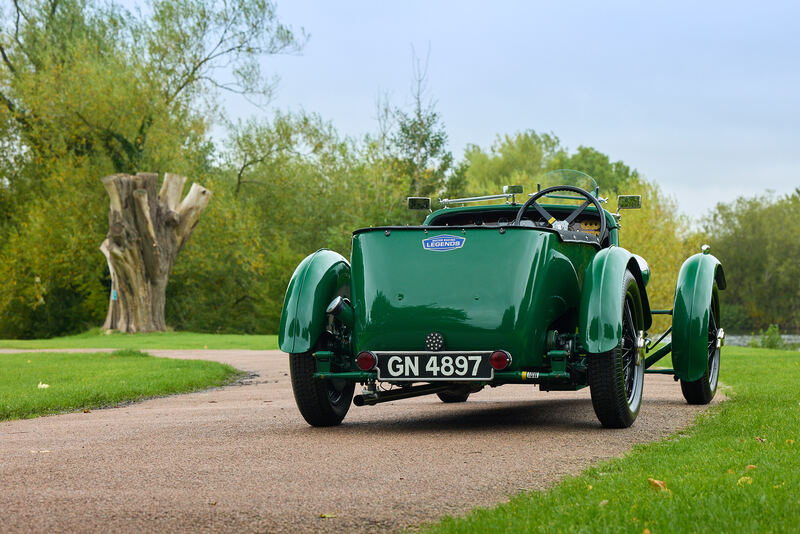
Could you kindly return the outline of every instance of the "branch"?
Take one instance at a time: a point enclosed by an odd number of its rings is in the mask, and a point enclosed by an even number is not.
[[[0,92],[0,98],[5,106],[12,114],[16,114],[16,107],[15,105],[4,93]]]
[[[190,191],[177,208],[177,212],[180,216],[180,221],[176,230],[179,251],[188,239],[197,223],[202,212],[206,207],[212,195],[210,191],[195,183],[191,187]]]
[[[244,171],[249,167],[255,164],[264,162],[268,158],[273,154],[273,150],[269,150],[268,152],[261,157],[251,160],[244,162],[240,168],[237,174],[237,184],[235,190],[235,195],[238,195],[240,189],[240,185],[247,182],[242,179]]]
[[[120,176],[126,176],[117,174],[103,177],[102,182],[109,195],[111,208],[119,213],[122,213],[122,200],[117,185],[117,181]]]
[[[16,69],[10,61],[9,57],[8,57],[5,49],[0,43],[0,54],[2,57],[3,61],[6,65],[12,74],[16,77],[17,73]]]
[[[165,173],[163,182],[158,197],[168,208],[170,210],[174,211],[178,205],[182,194],[185,183],[187,179],[186,177],[170,173]]]
[[[196,73],[206,64],[221,56],[225,55],[231,52],[241,49],[242,47],[237,45],[226,50],[214,54],[213,52],[223,43],[221,40],[210,53],[192,66],[190,71],[183,79],[183,80],[178,87],[172,94],[167,96],[166,104],[170,105],[173,100],[193,81],[198,78],[195,77]]]
[[[50,18],[52,18],[55,14],[56,9],[57,11],[57,5],[58,7],[59,0],[51,0]]]
[[[117,170],[124,170],[127,163],[127,166],[135,169],[141,160],[142,152],[141,148],[132,143],[121,134],[112,130],[108,127],[101,126],[93,124],[78,111],[73,110],[76,116],[90,129],[98,131],[103,134],[102,140],[106,147]],[[119,148],[114,145],[113,141],[118,142]],[[123,161],[123,155],[128,161]]]

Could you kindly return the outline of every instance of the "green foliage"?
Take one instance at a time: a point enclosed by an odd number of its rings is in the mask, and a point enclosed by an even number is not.
[[[276,82],[260,69],[264,55],[299,50],[306,38],[280,23],[269,0],[154,0],[146,16],[97,0],[19,1],[0,12],[0,290],[0,337],[31,338],[78,332],[100,323],[107,310],[110,283],[107,266],[98,247],[107,231],[108,200],[99,179],[115,172],[159,171],[181,173],[209,188],[215,195],[175,265],[167,290],[167,322],[175,328],[206,332],[264,333],[276,331],[286,285],[296,265],[306,255],[324,246],[349,256],[352,229],[372,225],[419,224],[425,214],[405,209],[406,196],[455,197],[499,192],[504,184],[522,184],[529,193],[545,171],[568,167],[594,175],[606,196],[629,193],[644,195],[644,209],[623,214],[622,244],[649,260],[653,275],[648,292],[657,307],[670,307],[679,263],[700,244],[670,200],[632,169],[589,146],[570,151],[555,136],[529,130],[499,137],[490,148],[469,145],[462,160],[455,162],[447,146],[447,132],[433,101],[426,94],[426,67],[415,57],[410,107],[379,106],[378,131],[361,139],[342,139],[333,126],[312,113],[274,113],[271,118],[229,124],[213,105],[216,90],[231,90],[265,102]],[[767,273],[787,292],[798,263],[772,265]],[[209,141],[209,124],[221,118],[231,133],[225,145],[217,148]],[[742,292],[729,301],[750,318],[763,308]],[[765,324],[792,322],[796,309],[762,317]],[[768,295],[752,282],[753,295]]]
[[[459,168],[464,178],[455,173],[456,184],[447,186],[460,194],[478,195],[501,192],[503,185],[518,184],[523,186],[526,192],[536,191],[537,184],[544,173],[557,169],[573,169],[582,171],[594,178],[604,194],[623,194],[642,185],[642,181],[637,171],[632,170],[621,162],[611,162],[608,156],[590,147],[580,146],[573,154],[562,146],[559,139],[551,134],[538,134],[533,129],[511,135],[499,136],[487,151],[476,145],[469,145],[465,151],[464,166]],[[541,184],[545,187],[554,184]]]
[[[430,107],[424,107],[418,99],[412,114],[401,110],[396,111],[397,128],[391,140],[398,173],[409,178],[409,196],[429,196],[440,192],[453,161],[452,154],[446,149],[447,135],[439,115]]]
[[[233,368],[216,362],[155,358],[135,350],[121,350],[111,354],[39,353],[9,354],[0,355],[3,372],[0,376],[0,420],[27,418],[48,414],[102,407],[163,395],[188,392],[226,384],[241,374]]]
[[[800,278],[800,244],[792,232],[784,230],[800,226],[800,189],[789,195],[779,196],[768,194],[747,198],[742,197],[731,203],[718,205],[712,214],[704,220],[704,227],[715,255],[721,260],[725,270],[728,286],[721,295],[723,308],[736,307],[748,317],[743,331],[753,328],[765,329],[771,324],[779,324],[785,330],[797,332],[800,328],[800,286],[797,282]]]
[[[729,302],[730,299],[725,298],[724,300],[724,327],[727,332],[736,333],[749,332],[752,328],[752,323],[750,317],[745,308],[741,305]],[[729,286],[725,291],[727,292],[730,288]]]
[[[800,444],[800,395],[795,385],[800,378],[800,354],[782,351],[726,347],[720,379],[734,388],[729,400],[697,418],[696,425],[659,442],[636,446],[627,456],[595,465],[576,477],[569,477],[550,490],[522,493],[493,508],[478,508],[461,518],[448,518],[424,532],[645,532],[697,532],[713,530],[721,532],[791,532],[800,518],[797,493],[800,488],[797,449]],[[665,491],[649,482],[650,478],[665,483]]]
[[[235,0],[223,3],[198,0],[153,0],[149,15],[131,14],[115,4],[89,0],[18,1],[0,12],[0,185],[0,280],[0,337],[33,337],[79,331],[103,321],[110,285],[107,268],[98,247],[107,231],[108,200],[100,183],[101,177],[118,172],[159,171],[181,173],[203,183],[212,169],[212,148],[207,139],[208,121],[214,117],[214,90],[223,89],[263,98],[268,97],[275,81],[262,74],[259,65],[263,55],[297,50],[303,43],[276,18],[274,4],[267,0]],[[223,86],[218,79],[220,69],[230,69],[233,79]]]

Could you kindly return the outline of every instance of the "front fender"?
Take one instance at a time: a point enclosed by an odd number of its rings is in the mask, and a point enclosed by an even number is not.
[[[289,353],[303,353],[311,350],[324,330],[327,323],[326,308],[336,295],[350,297],[350,284],[351,272],[349,263],[342,255],[327,249],[321,249],[306,257],[298,266],[291,277],[285,296],[279,328],[279,346],[282,351]]]
[[[681,267],[678,277],[673,310],[672,331],[672,356],[675,373],[683,381],[696,381],[704,375],[708,362],[708,333],[709,311],[713,294],[713,286],[716,281],[718,289],[724,289],[726,284],[721,262],[711,254],[698,253],[688,258]]]
[[[598,354],[609,351],[618,345],[622,336],[622,311],[623,289],[622,284],[626,269],[631,271],[638,284],[642,300],[642,315],[641,320],[645,330],[651,326],[652,320],[642,272],[636,256],[623,248],[614,246],[599,251],[586,268],[582,289],[579,322],[579,339],[586,353]]]

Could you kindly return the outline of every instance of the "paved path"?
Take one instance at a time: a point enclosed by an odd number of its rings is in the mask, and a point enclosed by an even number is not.
[[[55,531],[108,532],[197,531],[276,532],[371,532],[397,529],[495,503],[520,490],[542,488],[601,459],[625,453],[634,444],[656,439],[690,423],[699,409],[685,405],[678,385],[669,376],[647,375],[642,412],[632,429],[602,430],[595,418],[587,392],[541,393],[532,386],[515,385],[481,391],[463,405],[446,405],[431,396],[360,408],[352,407],[343,425],[326,430],[307,427],[295,407],[288,376],[287,356],[277,351],[149,351],[160,356],[217,360],[259,375],[226,388],[147,401],[118,408],[0,423],[0,530],[6,532]]]

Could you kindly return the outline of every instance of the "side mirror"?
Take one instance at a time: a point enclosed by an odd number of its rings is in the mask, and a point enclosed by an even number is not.
[[[618,198],[618,204],[617,213],[623,209],[641,209],[641,195],[619,195]]]
[[[503,193],[506,194],[510,195],[521,194],[523,193],[523,186],[521,185],[506,185],[504,186],[503,187]]]
[[[408,197],[407,200],[408,205],[408,209],[415,210],[426,210],[430,211],[431,207],[431,199],[428,197]]]

